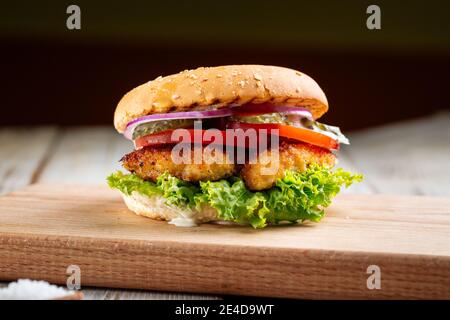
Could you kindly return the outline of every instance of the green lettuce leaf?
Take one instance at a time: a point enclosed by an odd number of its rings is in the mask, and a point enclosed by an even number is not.
[[[224,180],[213,182],[200,182],[202,194],[197,196],[197,202],[208,204],[217,210],[220,218],[224,220],[240,223],[248,223],[256,228],[260,228],[266,226],[266,222],[265,215],[269,212],[265,206],[266,199],[263,193],[259,192],[252,192],[247,189],[242,179],[234,177],[228,181]]]
[[[198,194],[199,188],[194,185],[172,176],[166,173],[160,176],[155,183],[141,179],[141,178],[134,174],[125,174],[119,171],[108,176],[107,179],[108,185],[112,188],[117,189],[127,195],[131,195],[131,193],[135,191],[146,196],[150,197],[155,195],[162,196],[166,199],[167,204],[183,207],[194,208],[196,204],[194,197]]]
[[[161,193],[160,191],[154,183],[144,180],[133,174],[125,174],[119,171],[108,176],[107,179],[108,185],[112,188],[117,189],[123,193],[129,196],[134,191],[150,197],[154,195],[160,195]]]
[[[341,169],[333,171],[326,167],[322,167],[317,165],[312,165],[304,172],[299,172],[287,171],[284,178],[278,180],[275,187],[266,191],[267,201],[267,206],[273,214],[269,215],[267,220],[271,223],[277,223],[281,221],[293,221],[301,220],[320,221],[324,215],[324,208],[330,205],[333,197],[336,196],[342,186],[348,187],[354,182],[362,181],[362,175],[354,175]]]
[[[321,220],[324,215],[324,208],[330,205],[332,199],[340,190],[342,186],[348,187],[354,182],[362,181],[362,175],[354,175],[341,169],[333,171],[329,168],[317,165],[312,165],[304,172],[287,171],[284,178],[278,180],[273,188],[265,191],[253,192],[247,189],[242,179],[235,177],[226,180],[201,182],[197,185],[183,181],[166,173],[160,176],[156,183],[145,181],[133,174],[124,174],[118,171],[108,177],[108,183],[110,187],[115,188],[128,195],[135,191],[148,196],[159,195],[165,198],[167,204],[188,208],[194,210],[200,210],[205,204],[217,209],[219,219],[244,224],[249,224],[256,228],[262,228],[269,224],[276,224],[282,221],[294,222],[308,220],[316,222]]]
[[[200,192],[199,188],[193,184],[184,181],[178,178],[166,173],[160,176],[159,176],[155,184],[162,194],[163,197],[166,198],[166,203],[172,205],[183,207],[187,207],[191,209],[195,207],[196,203],[195,199],[196,195]]]

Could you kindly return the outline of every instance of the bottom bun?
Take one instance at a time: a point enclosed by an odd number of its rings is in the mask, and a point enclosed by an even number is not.
[[[195,210],[183,209],[173,206],[168,205],[165,203],[166,199],[160,196],[155,196],[149,197],[133,191],[131,195],[122,194],[124,201],[127,207],[138,215],[144,216],[156,220],[165,220],[177,225],[183,226],[194,225],[197,223],[202,223],[219,220],[218,218],[216,209],[209,206],[203,206],[201,210]]]

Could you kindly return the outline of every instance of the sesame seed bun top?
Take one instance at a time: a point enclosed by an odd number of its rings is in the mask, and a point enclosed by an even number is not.
[[[274,66],[252,65],[231,65],[215,67],[203,67],[193,70],[186,70],[177,74],[157,78],[139,86],[129,92],[120,100],[114,115],[114,126],[120,133],[124,132],[127,124],[134,119],[151,114],[186,111],[201,110],[213,105],[217,108],[242,105],[250,102],[256,104],[267,102],[276,105],[299,106],[308,109],[316,120],[328,110],[328,103],[324,93],[316,82],[308,75],[292,69]]]

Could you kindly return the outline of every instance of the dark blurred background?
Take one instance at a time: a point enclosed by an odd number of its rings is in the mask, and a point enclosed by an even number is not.
[[[450,1],[211,1],[17,1],[1,4],[0,22],[1,88],[2,92],[0,125],[40,125],[44,124],[73,125],[112,124],[113,112],[118,101],[128,90],[155,77],[197,67],[230,64],[261,64],[278,65],[299,69],[316,79],[326,93],[330,103],[330,110],[323,120],[350,130],[425,115],[450,106],[447,97],[450,75]],[[367,30],[366,25],[366,7],[374,3],[381,7],[382,30]],[[67,30],[66,25],[66,9],[71,3],[81,7],[81,30]]]

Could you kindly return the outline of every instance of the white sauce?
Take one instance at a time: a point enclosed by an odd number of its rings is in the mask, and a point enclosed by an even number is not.
[[[193,227],[197,226],[196,222],[194,219],[182,217],[177,217],[172,219],[167,223],[174,225],[178,227]]]

